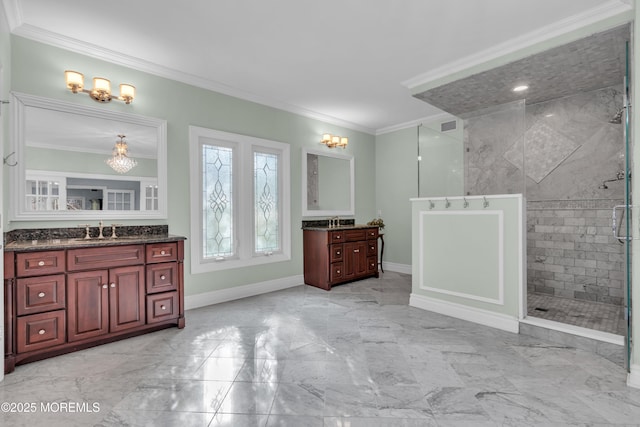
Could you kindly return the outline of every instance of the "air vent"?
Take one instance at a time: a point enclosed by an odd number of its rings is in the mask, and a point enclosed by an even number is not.
[[[441,123],[441,132],[445,132],[455,130],[457,127],[457,123],[456,119],[451,121]]]

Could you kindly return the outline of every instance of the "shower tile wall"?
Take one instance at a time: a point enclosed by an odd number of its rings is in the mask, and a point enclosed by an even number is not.
[[[624,248],[611,234],[611,216],[613,206],[624,203],[624,181],[615,181],[617,172],[623,168],[623,126],[609,122],[622,105],[622,86],[619,85],[532,105],[525,105],[524,114],[508,104],[502,112],[483,113],[465,119],[465,190],[467,194],[489,194],[524,193],[527,200],[528,286],[530,291],[613,304],[623,303],[623,274]]]
[[[618,305],[622,305],[624,300],[624,246],[612,236],[611,222],[612,208],[613,204],[622,204],[624,200],[578,200],[576,201],[531,201],[527,203],[527,263],[528,291]]]

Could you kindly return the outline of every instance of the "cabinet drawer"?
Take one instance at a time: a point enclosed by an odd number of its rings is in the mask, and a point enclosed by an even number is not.
[[[376,250],[378,249],[377,245],[377,241],[373,240],[369,240],[368,242],[367,240],[367,255],[370,256],[377,256],[378,251]]]
[[[90,269],[108,268],[122,266],[135,265],[144,263],[144,245],[128,245],[124,246],[116,246],[93,248],[72,249],[67,251],[67,267],[68,271],[74,271]]]
[[[154,263],[172,261],[177,261],[177,242],[168,242],[166,243],[160,243],[148,244],[146,248],[146,263]]]
[[[347,230],[344,232],[345,236],[345,241],[349,242],[366,240],[367,236],[366,231],[365,229],[356,229],[352,230]]]
[[[156,294],[147,296],[147,323],[150,324],[163,321],[165,320],[178,318],[178,292],[165,292],[167,293]]]
[[[20,253],[16,254],[16,264],[17,276],[21,277],[39,275],[46,275],[60,273],[64,272],[64,251],[42,251],[36,252]]]
[[[345,277],[344,276],[344,266],[342,262],[337,263],[331,264],[330,281],[333,282],[340,280]]]
[[[366,230],[367,239],[377,239],[379,234],[379,229],[377,228],[372,228]]]
[[[343,249],[344,251],[343,245],[335,245],[335,244],[330,246],[330,262],[335,262],[342,261],[343,259]]]
[[[34,277],[17,279],[17,315],[25,315],[38,313],[65,308],[66,293],[65,278],[63,273],[58,275]]]
[[[146,270],[146,289],[147,293],[154,293],[170,291],[177,289],[177,271],[178,269],[177,262],[171,262],[167,263],[163,263],[147,265]]]
[[[341,243],[345,241],[344,232],[340,231],[336,231],[334,232],[330,232],[330,243]]]
[[[367,260],[367,271],[369,272],[373,272],[377,271],[378,266],[378,262],[377,257],[368,257]]]
[[[30,315],[17,318],[17,352],[21,353],[51,347],[65,343],[65,312],[61,310],[57,311]]]

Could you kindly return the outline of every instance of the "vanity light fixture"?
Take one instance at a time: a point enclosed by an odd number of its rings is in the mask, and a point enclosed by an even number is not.
[[[128,147],[126,142],[124,141],[125,135],[117,135],[120,139],[115,145],[113,151],[113,156],[105,160],[108,165],[117,172],[121,174],[127,173],[130,170],[137,165],[137,161],[129,157],[128,156]]]
[[[322,137],[321,143],[326,144],[329,148],[333,148],[340,147],[344,149],[348,144],[348,137],[342,137],[325,133]]]
[[[99,102],[105,103],[109,102],[113,99],[117,99],[129,104],[132,102],[135,97],[135,87],[129,84],[119,84],[120,94],[116,97],[112,96],[111,88],[111,84],[109,80],[101,77],[93,77],[93,88],[90,90],[84,89],[84,78],[83,74],[76,71],[66,70],[65,75],[66,84],[68,89],[75,93],[81,92],[89,94],[90,97]]]

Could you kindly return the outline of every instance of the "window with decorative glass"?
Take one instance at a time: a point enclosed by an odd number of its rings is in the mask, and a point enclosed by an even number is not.
[[[289,144],[192,126],[190,132],[192,231],[192,272],[203,272],[290,260],[290,201]]]

